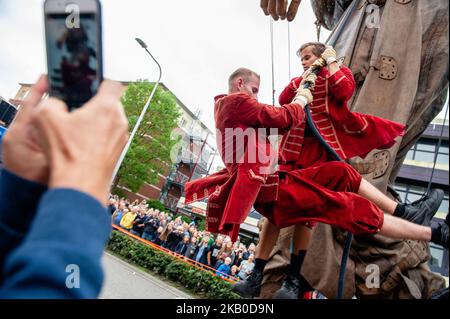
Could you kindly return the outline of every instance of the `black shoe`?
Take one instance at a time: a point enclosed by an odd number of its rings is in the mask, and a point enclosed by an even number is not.
[[[251,298],[259,296],[261,290],[261,286],[263,278],[263,273],[255,268],[247,279],[239,282],[235,284],[231,287],[231,290],[236,293],[245,298]]]
[[[281,288],[274,294],[273,299],[297,299],[303,297],[304,293],[313,289],[302,276],[298,277],[288,274],[284,280]]]
[[[403,215],[398,217],[412,222],[420,225],[429,226],[431,225],[431,221],[434,216],[438,210],[442,201],[444,197],[444,191],[440,189],[433,189],[426,195],[422,198],[410,204],[404,205],[405,211]]]
[[[449,248],[449,216],[450,214],[447,214],[445,221],[437,223],[437,225],[432,227],[432,233],[434,234],[432,237],[432,241],[436,244],[440,245],[447,249]]]

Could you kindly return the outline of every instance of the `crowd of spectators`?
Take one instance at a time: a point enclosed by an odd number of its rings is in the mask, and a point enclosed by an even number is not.
[[[144,200],[140,202],[136,200],[131,203],[128,199],[111,196],[109,208],[112,215],[112,223],[135,235],[194,261],[214,269],[217,275],[221,277],[226,277],[236,280],[244,280],[252,273],[254,266],[255,244],[251,243],[247,246],[238,240],[233,243],[230,238],[219,234],[215,235],[200,228],[196,220],[187,221],[188,217],[174,216],[172,213],[153,208],[149,208],[149,204]]]

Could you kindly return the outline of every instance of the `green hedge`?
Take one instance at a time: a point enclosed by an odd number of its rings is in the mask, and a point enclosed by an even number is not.
[[[184,286],[194,293],[198,295],[213,299],[240,299],[240,296],[234,293],[230,290],[231,284],[223,280],[211,273],[206,271],[199,271],[198,269],[178,260],[172,256],[164,252],[159,251],[134,239],[127,235],[113,229],[108,245],[109,250],[119,255],[125,259],[142,267],[148,270],[164,276],[169,279]]]

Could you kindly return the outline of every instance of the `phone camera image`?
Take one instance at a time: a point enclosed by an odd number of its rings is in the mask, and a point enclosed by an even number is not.
[[[98,23],[96,14],[81,13],[77,23],[70,23],[70,19],[69,14],[48,14],[46,18],[47,28],[47,47],[49,79],[51,86],[51,95],[64,100],[71,110],[81,106],[86,102],[96,93],[101,80],[101,74],[99,65],[101,58],[98,51],[99,45],[98,29],[97,27]]]

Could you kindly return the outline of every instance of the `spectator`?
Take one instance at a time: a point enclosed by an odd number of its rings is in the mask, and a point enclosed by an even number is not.
[[[217,260],[216,264],[214,268],[218,269],[219,266],[224,263],[225,259],[228,257],[230,258],[230,262],[232,260],[234,256],[232,256],[234,253],[232,249],[233,245],[230,239],[228,238],[227,242],[225,243],[219,252],[217,256]]]
[[[144,230],[145,224],[146,219],[147,221],[147,217],[145,213],[144,208],[140,208],[139,210],[139,214],[135,219],[133,222],[133,225],[131,230],[129,231],[133,234],[137,236],[141,237]]]
[[[117,202],[116,198],[112,196],[111,196],[109,200],[108,209],[109,213],[112,215],[113,215],[117,208],[118,203]]]
[[[244,259],[248,259],[250,255],[254,255],[255,257],[256,253],[256,247],[254,243],[251,243],[248,248],[246,252],[244,254]]]
[[[235,251],[234,252],[234,256],[235,256],[232,262],[232,265],[240,266],[241,263],[244,259],[245,245],[241,244],[239,244],[239,245]]]
[[[119,200],[118,203],[118,205],[115,211],[112,216],[113,224],[120,226],[120,222],[124,214],[125,204],[123,200]]]
[[[160,236],[161,244],[162,247],[167,248],[167,242],[169,234],[173,231],[173,221],[170,221],[164,229]]]
[[[209,238],[208,236],[204,236],[202,239],[201,243],[197,248],[196,253],[195,251],[195,256],[194,260],[203,264],[209,266],[207,257],[209,250]]]
[[[113,215],[113,224],[120,226],[120,223],[125,213],[126,214],[128,211],[128,209],[120,209],[120,208],[116,210],[116,211]]]
[[[182,241],[179,242],[176,248],[175,252],[179,254],[184,256],[189,245],[190,241],[190,237],[187,235],[185,235]]]
[[[222,247],[223,243],[223,237],[222,235],[218,235],[208,254],[209,262],[210,265],[215,266],[217,262],[217,256]]]
[[[197,247],[197,238],[193,237],[191,237],[191,239],[190,243],[187,248],[185,253],[185,257],[189,258],[190,259],[194,259],[195,254]]]
[[[121,85],[110,81],[103,82],[97,95],[86,106],[69,113],[66,106],[62,101],[52,98],[40,101],[49,89],[46,77],[41,77],[28,94],[15,121],[3,139],[3,157],[5,168],[0,171],[0,265],[0,298],[96,298],[102,286],[103,277],[101,257],[111,229],[111,217],[106,208],[110,182],[115,164],[127,140],[127,121],[119,101],[122,93]],[[71,264],[79,266],[79,289],[68,289],[66,267]]]
[[[222,278],[227,277],[230,273],[231,267],[230,269],[231,259],[230,257],[226,257],[223,264],[220,265],[216,272],[216,275]]]
[[[185,221],[183,224],[183,236],[190,236],[189,227],[189,226]]]
[[[229,278],[235,280],[239,280],[239,277],[237,276],[239,269],[238,271],[238,266],[234,265],[231,268],[229,276]]]
[[[167,248],[172,251],[175,251],[178,244],[178,243],[182,241],[183,235],[183,228],[180,224],[177,228],[170,233],[169,234],[167,240],[166,248]]]
[[[153,241],[153,240],[156,236],[156,232],[159,226],[159,222],[157,218],[156,216],[155,218],[156,213],[152,211],[151,211],[148,218],[144,223],[144,231],[142,235],[142,238],[149,241]]]
[[[137,211],[136,207],[130,206],[131,208],[131,210],[122,217],[120,224],[121,227],[128,231],[131,230],[134,221],[137,216],[136,209]]]
[[[161,235],[162,234],[164,229],[163,228],[162,226],[159,226],[157,230],[156,236],[155,237],[152,242],[157,245],[161,245],[162,244]]]
[[[194,223],[192,226],[192,223],[189,227],[189,232],[193,237],[195,230],[196,232],[196,227]]]
[[[248,259],[243,261],[240,266],[238,275],[240,279],[245,280],[246,280],[248,276],[252,273],[253,270],[255,265],[254,262],[254,256],[253,254],[249,256]]]

